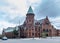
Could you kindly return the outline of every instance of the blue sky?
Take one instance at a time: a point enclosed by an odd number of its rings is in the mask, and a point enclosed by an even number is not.
[[[60,1],[58,0],[0,0],[0,29],[2,30],[0,30],[2,33],[3,28],[12,27],[13,27],[19,24],[19,20],[21,24],[24,22],[26,15],[27,12],[30,5],[31,5],[35,15],[35,19],[41,19],[46,17],[47,16],[48,16],[50,21],[52,25],[54,25],[55,28],[60,29]]]

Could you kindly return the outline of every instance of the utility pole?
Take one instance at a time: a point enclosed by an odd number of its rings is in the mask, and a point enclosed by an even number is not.
[[[2,35],[5,36],[5,29],[3,27],[3,30]]]
[[[18,33],[19,33],[18,36],[20,39],[20,19],[19,22]]]

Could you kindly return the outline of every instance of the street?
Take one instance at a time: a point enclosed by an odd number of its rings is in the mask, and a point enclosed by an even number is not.
[[[37,39],[39,38],[34,39],[30,38],[32,39],[27,38],[29,39],[14,39],[2,40],[0,38],[0,43],[60,43],[60,38],[51,38],[53,39],[49,38],[43,38]]]

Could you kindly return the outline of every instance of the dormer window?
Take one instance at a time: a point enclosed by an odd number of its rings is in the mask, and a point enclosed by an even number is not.
[[[38,22],[36,23],[35,24],[35,25],[39,25],[41,23]]]
[[[49,22],[46,22],[47,25],[49,25]]]

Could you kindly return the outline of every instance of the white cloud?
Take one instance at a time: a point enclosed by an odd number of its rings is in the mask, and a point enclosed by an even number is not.
[[[13,24],[6,21],[0,21],[0,35],[3,29],[4,28],[11,27],[15,27],[16,25],[17,24]]]
[[[6,13],[6,15],[7,15],[13,19],[17,16],[21,16],[19,17],[24,16],[25,16],[26,13],[24,14],[23,15],[24,11],[19,10],[21,9],[15,8],[17,9],[12,9],[12,7],[8,6],[4,6],[6,7],[0,7],[0,10]],[[22,14],[22,12],[23,12],[23,13]]]
[[[3,21],[0,21],[0,28],[2,29],[0,30],[2,32],[2,30],[3,28],[12,27],[12,26],[16,26],[16,24],[13,24],[13,23],[8,22],[5,20],[6,17],[9,20],[9,18],[10,18],[10,20],[15,19],[16,17],[19,17],[19,18],[23,16],[25,16],[27,11],[26,9],[27,9],[27,4],[26,4],[26,0],[6,0],[2,2],[6,2],[8,5],[6,6],[4,5],[4,6],[0,6],[0,11],[2,11],[4,14],[3,17],[4,18]],[[0,14],[1,16],[2,14]],[[1,4],[1,5],[3,5]],[[8,18],[8,17],[10,17]],[[1,18],[2,19],[2,18]]]
[[[19,17],[24,16],[25,16],[27,11],[26,8],[27,10],[27,5],[25,0],[7,0],[4,2],[6,2],[10,5],[6,6],[0,6],[0,10],[1,10],[6,13],[8,13],[5,15],[7,15],[12,19],[13,19],[18,16],[21,16]]]
[[[31,3],[29,4],[36,3],[41,3],[43,1],[41,0],[28,0],[27,1]]]
[[[27,5],[26,0],[7,0],[7,1],[12,7],[14,5],[16,7],[17,11],[21,13],[23,15],[27,14],[26,13],[26,11]]]
[[[60,17],[55,17],[57,18],[50,18],[51,23],[56,29],[60,29]]]
[[[15,17],[20,16],[21,17],[21,16],[25,16],[27,12],[28,7],[29,3],[40,3],[41,2],[41,0],[7,0],[5,2],[8,3],[8,6],[5,6],[3,7],[3,6],[0,6],[0,10],[4,11],[5,13],[8,13],[6,15],[8,15],[11,19],[14,19]],[[34,7],[32,7],[34,9]],[[28,2],[30,2],[28,3]]]
[[[36,6],[40,5],[42,1],[43,0],[5,0],[6,4],[7,3],[9,4],[6,6],[0,6],[0,11],[2,11],[6,13],[3,17],[6,18],[7,16],[11,18],[9,19],[13,19],[11,20],[16,19],[14,18],[21,16],[19,17],[24,16],[25,16],[27,12],[28,7],[31,5],[32,5],[33,10],[34,10]],[[13,24],[6,21],[0,21],[0,26],[1,30],[0,30],[1,32],[2,28],[13,27],[11,26],[16,26],[16,24]],[[60,24],[60,17],[56,17],[58,18],[55,18],[51,19],[53,18],[50,19],[52,23],[57,29],[60,28],[59,26]],[[37,8],[38,8],[39,7],[37,7]],[[21,18],[20,17],[20,19],[21,19]]]
[[[25,1],[29,4],[26,5],[31,6],[32,6],[33,10],[36,8],[34,7],[36,7],[42,3],[42,0],[27,0]]]

